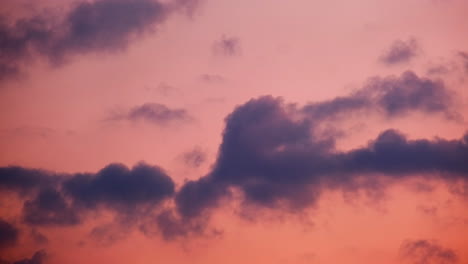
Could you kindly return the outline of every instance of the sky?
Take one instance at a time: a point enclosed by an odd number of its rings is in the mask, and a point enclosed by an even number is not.
[[[163,263],[225,263],[332,264],[336,263],[427,264],[468,264],[468,17],[468,2],[464,0],[365,0],[357,1],[201,0],[1,0],[0,9],[0,264]]]

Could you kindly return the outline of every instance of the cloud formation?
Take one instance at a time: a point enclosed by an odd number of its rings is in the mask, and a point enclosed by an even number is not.
[[[0,168],[0,189],[21,193],[28,191],[24,204],[22,218],[25,224],[32,226],[67,226],[80,224],[89,216],[88,212],[104,209],[112,212],[126,224],[130,222],[147,235],[160,234],[166,239],[204,233],[211,210],[221,205],[222,200],[232,198],[233,189],[242,195],[241,208],[268,208],[294,213],[315,205],[325,190],[352,192],[359,190],[374,190],[389,182],[395,182],[417,175],[447,182],[468,181],[468,133],[456,140],[434,139],[407,139],[405,135],[393,128],[383,131],[365,146],[346,151],[338,150],[335,145],[336,135],[319,133],[322,124],[359,113],[376,112],[387,118],[396,118],[416,111],[428,114],[440,113],[450,119],[453,112],[451,108],[453,94],[447,90],[442,82],[420,77],[410,71],[398,76],[371,79],[363,88],[349,95],[326,101],[311,103],[301,106],[285,103],[281,98],[266,96],[253,99],[237,107],[225,118],[225,126],[217,158],[210,171],[203,177],[185,182],[177,190],[173,180],[161,168],[142,163],[130,168],[120,164],[111,164],[96,173],[61,174],[17,167]],[[144,105],[127,112],[126,118],[142,118],[160,122],[179,116],[161,111],[161,106]],[[196,165],[204,160],[198,151],[187,154],[188,161]]]
[[[21,19],[8,24],[8,18],[0,17],[0,80],[17,75],[26,62],[32,57],[39,55],[46,58],[52,63],[57,64],[63,63],[73,55],[95,52],[111,52],[125,49],[131,41],[145,33],[154,30],[156,26],[164,22],[170,14],[180,10],[193,9],[198,1],[194,0],[175,1],[168,3],[164,3],[153,0],[99,0],[90,2],[86,1],[78,2],[65,14],[39,14],[33,17]]]
[[[462,51],[458,53],[459,56],[462,60],[463,66],[465,70],[465,72],[467,72],[468,74],[468,53],[466,52],[462,52]]]
[[[43,250],[39,250],[41,251],[37,251],[31,258],[28,258],[12,262],[6,262],[9,264],[41,264],[45,263],[46,257],[47,259],[47,255],[46,251]]]
[[[468,133],[458,140],[433,139],[408,140],[403,134],[395,130],[386,130],[366,146],[345,152],[335,149],[333,137],[319,137],[313,131],[320,122],[320,117],[315,122],[304,115],[304,109],[284,104],[283,99],[267,96],[251,100],[235,109],[227,118],[223,138],[213,170],[206,176],[198,180],[187,182],[176,195],[176,203],[182,216],[190,218],[203,214],[207,209],[218,206],[221,199],[228,196],[230,188],[236,188],[244,194],[244,204],[272,208],[281,208],[293,211],[314,205],[323,189],[336,189],[349,190],[373,187],[378,183],[376,175],[384,175],[392,180],[398,180],[419,173],[435,178],[442,177],[447,180],[461,179],[466,180],[468,176]],[[339,111],[345,111],[346,107],[329,109],[333,115]]]
[[[228,37],[224,35],[223,35],[220,40],[216,41],[213,46],[213,51],[215,55],[230,56],[234,56],[240,54],[241,49],[240,44],[240,39],[236,37]]]
[[[172,109],[162,104],[156,103],[146,103],[142,105],[134,107],[127,112],[121,113],[114,113],[111,117],[105,120],[112,121],[120,121],[124,120],[133,121],[143,121],[154,124],[159,125],[165,125],[171,122],[176,121],[187,121],[192,120],[192,117],[188,114],[187,110],[178,108]]]
[[[442,247],[438,243],[426,240],[409,240],[404,242],[400,248],[400,253],[402,258],[408,261],[413,264],[453,264],[458,263],[458,257],[455,251],[451,249]]]
[[[126,219],[139,218],[140,214],[146,210],[150,211],[158,207],[161,203],[175,194],[175,185],[171,178],[160,168],[156,166],[151,166],[140,162],[131,169],[121,164],[111,164],[96,173],[59,174],[23,168],[1,168],[0,180],[11,179],[19,175],[21,177],[27,174],[26,180],[35,184],[28,184],[21,188],[13,184],[5,184],[1,187],[5,190],[14,192],[23,195],[23,188],[27,187],[30,194],[24,202],[22,216],[24,223],[33,226],[68,226],[80,224],[88,211],[102,209],[112,210],[118,215]],[[6,222],[2,225],[6,233],[10,229]],[[53,185],[49,184],[53,180]]]
[[[52,184],[58,180],[57,175],[52,175],[48,172],[40,170],[34,169],[26,169],[21,167],[15,166],[11,166],[9,167],[4,167],[0,168],[0,190],[15,191],[20,193],[25,194],[41,186],[46,186]]]
[[[5,248],[10,247],[16,244],[18,240],[19,236],[19,231],[16,227],[2,219],[0,219],[0,250],[1,250]]]
[[[199,147],[195,147],[195,148],[183,154],[182,157],[185,164],[191,167],[198,167],[201,165],[206,161],[207,157],[205,152],[201,149]]]
[[[160,168],[141,163],[130,169],[121,164],[112,164],[107,166],[95,174],[78,174],[64,182],[63,187],[65,192],[72,197],[75,205],[80,207],[91,208],[95,208],[99,206],[103,206],[117,210],[126,211],[132,211],[137,206],[147,205],[156,206],[165,199],[173,195],[175,191],[175,185],[171,178]]]
[[[415,39],[411,38],[406,41],[400,40],[396,40],[386,52],[380,57],[380,61],[384,64],[388,65],[392,65],[406,63],[416,57],[418,52],[419,48],[418,44]]]
[[[371,78],[364,87],[347,96],[338,97],[332,100],[309,104],[304,107],[303,111],[314,121],[327,119],[338,118],[341,116],[348,116],[350,112],[367,111],[379,112],[388,117],[398,117],[413,111],[417,111],[424,112],[428,114],[437,113],[443,113],[447,119],[455,119],[459,118],[458,114],[452,109],[453,102],[455,94],[446,88],[442,81],[420,77],[411,71],[407,71],[399,76],[375,77]]]

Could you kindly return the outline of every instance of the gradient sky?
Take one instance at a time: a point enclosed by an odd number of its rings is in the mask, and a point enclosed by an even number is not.
[[[0,196],[0,264],[157,263],[291,263],[468,264],[468,16],[467,0],[256,1],[252,0],[4,0],[0,1]]]

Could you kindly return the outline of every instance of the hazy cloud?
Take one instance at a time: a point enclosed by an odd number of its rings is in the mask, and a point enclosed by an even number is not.
[[[424,240],[409,240],[404,242],[400,248],[400,253],[402,258],[406,260],[410,263],[417,264],[453,264],[458,263],[458,257],[456,253],[451,249],[442,247],[436,242]]]
[[[201,149],[199,147],[195,147],[195,148],[183,154],[182,157],[186,165],[190,166],[191,167],[198,167],[204,163],[206,161],[207,157],[206,153]]]
[[[189,121],[193,119],[185,109],[178,108],[172,109],[162,104],[156,103],[146,103],[142,105],[134,107],[126,112],[116,113],[112,114],[106,121],[120,121],[124,120],[133,121],[143,121],[154,124],[159,125],[165,125],[171,122],[178,121]]]
[[[240,39],[236,37],[228,37],[223,35],[220,40],[218,40],[214,43],[213,47],[213,51],[215,55],[232,56],[234,56],[240,54],[241,50],[240,43]]]
[[[385,51],[383,55],[379,58],[381,62],[387,65],[391,65],[404,63],[408,62],[416,56],[419,49],[418,44],[415,39],[412,38],[406,41],[401,40],[397,40],[393,43],[389,49]]]

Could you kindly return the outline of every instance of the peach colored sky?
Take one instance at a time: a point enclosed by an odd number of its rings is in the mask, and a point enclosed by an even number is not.
[[[169,14],[166,20],[141,35],[132,37],[126,46],[116,50],[94,51],[71,54],[63,64],[51,65],[46,57],[36,53],[22,62],[20,76],[0,82],[0,167],[12,165],[65,173],[96,172],[114,161],[130,166],[142,161],[162,167],[180,189],[186,179],[195,180],[209,173],[216,160],[227,115],[250,99],[265,95],[279,96],[299,106],[347,95],[361,88],[374,76],[399,76],[409,69],[419,76],[444,81],[446,87],[457,94],[451,106],[464,120],[448,120],[441,114],[411,113],[400,118],[387,119],[374,113],[350,117],[335,123],[347,133],[337,139],[337,147],[342,151],[364,146],[385,129],[396,128],[412,139],[460,139],[468,126],[468,58],[463,58],[458,52],[468,51],[468,2],[464,0],[365,0],[359,1],[201,0],[190,14],[178,11]],[[0,252],[0,259],[10,260],[28,258],[39,249],[46,249],[48,256],[45,263],[247,263],[389,263],[417,263],[414,257],[401,257],[401,244],[408,240],[427,240],[457,253],[457,262],[426,262],[431,263],[468,263],[468,197],[450,191],[450,186],[442,181],[422,178],[422,183],[435,185],[433,191],[418,191],[411,180],[395,181],[384,191],[380,200],[362,194],[345,201],[340,190],[327,191],[316,205],[295,213],[266,209],[259,209],[253,221],[241,217],[242,208],[237,200],[226,202],[212,214],[209,225],[222,231],[220,235],[187,237],[165,242],[160,235],[144,236],[135,226],[128,230],[111,216],[113,212],[97,213],[78,226],[66,227],[45,226],[35,228],[48,238],[48,243],[39,244],[30,237],[30,228],[20,220],[23,197],[0,192],[0,217],[21,227],[20,243]],[[158,103],[173,109],[185,109],[190,117],[186,120],[171,120],[167,123],[154,123],[143,120],[109,120],[116,113],[121,113],[147,103]],[[73,8],[74,1],[57,1],[7,0],[0,4],[0,16],[8,18],[28,17],[46,8],[61,15]],[[406,61],[389,65],[379,60],[397,40],[404,41],[416,40],[415,56]],[[107,223],[115,237],[106,242],[89,235],[93,228]],[[204,157],[198,167],[184,162],[184,153],[198,149]],[[234,52],[216,52],[224,38],[234,40]],[[427,70],[441,65],[449,69],[446,73],[429,74]]]

